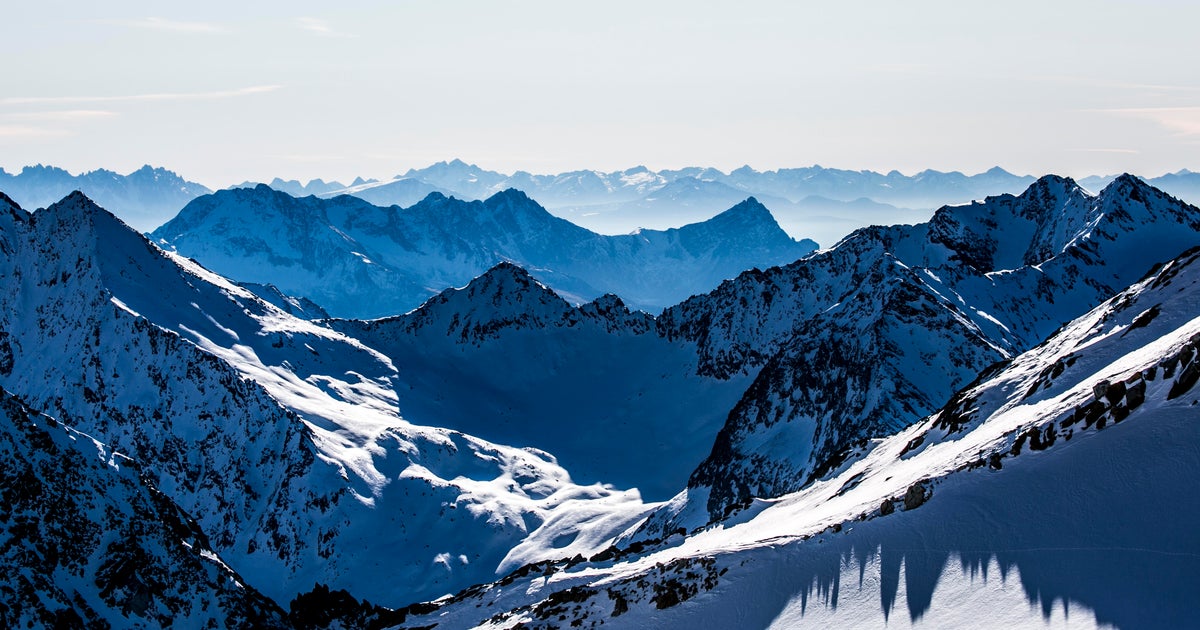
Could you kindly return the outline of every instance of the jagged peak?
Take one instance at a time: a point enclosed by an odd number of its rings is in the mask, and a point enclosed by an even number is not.
[[[418,204],[435,203],[445,201],[453,197],[448,197],[442,193],[437,191],[432,191],[425,196]]]
[[[1163,194],[1158,189],[1141,178],[1126,172],[1116,177],[1100,191],[1099,196],[1107,198],[1114,195],[1124,198],[1137,198],[1137,191],[1155,191],[1156,193]]]
[[[71,175],[67,170],[57,167],[38,163],[35,165],[27,165],[22,168],[21,175],[25,176],[46,173],[71,177]]]
[[[484,203],[490,206],[505,202],[512,203],[523,203],[527,202],[537,204],[522,191],[515,188],[510,187],[494,194],[486,199]]]
[[[1040,190],[1072,192],[1076,190],[1082,190],[1075,180],[1070,177],[1053,174],[1046,174],[1036,179],[1027,189],[1026,194],[1030,191],[1042,191]]]
[[[724,225],[735,223],[742,225],[758,225],[778,227],[778,223],[768,208],[758,201],[755,197],[751,196],[728,209],[716,215],[703,223],[692,225],[702,225],[706,224],[717,225]]]
[[[61,224],[71,224],[79,227],[80,222],[95,224],[99,221],[105,224],[116,224],[129,231],[136,233],[119,218],[108,210],[99,205],[81,191],[74,190],[59,201],[36,213],[35,218],[49,218]]]
[[[60,217],[78,214],[83,215],[89,215],[101,209],[97,204],[81,191],[77,189],[68,194],[59,201],[42,210],[41,213],[47,213],[48,216],[55,216]]]
[[[576,317],[574,308],[556,293],[535,279],[528,271],[510,261],[501,261],[463,287],[447,289],[430,299],[426,303],[402,317],[409,330],[428,330],[439,336],[444,334],[464,342],[477,343],[497,335],[501,330],[561,325],[570,322]]]
[[[167,175],[177,175],[173,172],[163,167],[155,167],[148,164],[143,164],[141,167],[133,171],[129,175],[131,176],[137,174],[151,174],[156,175],[160,174]]]
[[[589,302],[582,304],[579,308],[580,312],[586,316],[598,319],[614,321],[621,318],[628,318],[633,313],[618,295],[611,293],[606,293]]]
[[[523,282],[537,282],[529,272],[519,265],[508,260],[504,260],[494,265],[483,274],[477,278],[494,277],[492,278],[510,277],[518,279]]]
[[[654,318],[649,314],[639,310],[631,310],[620,297],[612,293],[607,293],[579,307],[579,313],[586,319],[596,322],[610,332],[630,332],[634,334],[640,334],[650,331],[654,324]]]
[[[553,290],[548,288],[531,275],[526,269],[511,261],[503,260],[474,278],[464,286],[444,290],[416,310],[420,311],[436,305],[456,301],[462,298],[473,301],[477,296],[490,295],[493,304],[497,304],[502,296],[529,293],[542,293],[552,295],[555,299],[567,304]]]

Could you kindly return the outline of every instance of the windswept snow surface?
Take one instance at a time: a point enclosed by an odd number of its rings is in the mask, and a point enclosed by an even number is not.
[[[578,621],[622,627],[1010,627],[1188,627],[1194,624],[1200,548],[1195,526],[1200,513],[1192,488],[1200,470],[1200,388],[1200,251],[1193,250],[1070,324],[1041,345],[989,371],[952,398],[942,410],[894,436],[875,441],[854,459],[801,491],[768,501],[756,501],[725,519],[709,524],[702,511],[676,520],[693,533],[648,542],[651,551],[594,556],[590,561],[558,564],[527,577],[477,590],[409,623],[437,623],[444,627],[562,627]],[[617,547],[633,548],[630,538]]]

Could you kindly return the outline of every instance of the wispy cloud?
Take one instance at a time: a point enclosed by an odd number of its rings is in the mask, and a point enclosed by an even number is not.
[[[1092,153],[1121,154],[1140,154],[1140,150],[1121,148],[1079,148],[1075,149],[1067,149],[1071,152]]]
[[[299,17],[294,20],[297,27],[308,32],[324,37],[350,38],[356,35],[339,31],[330,26],[327,21],[318,18],[308,17]]]
[[[177,32],[204,33],[218,33],[228,31],[223,27],[217,24],[206,22],[173,20],[157,17],[143,17],[145,18],[121,19],[107,19],[97,20],[101,23],[132,28]]]
[[[69,135],[66,130],[24,125],[12,125],[0,124],[0,138],[26,138],[49,137],[59,137]]]
[[[62,104],[152,101],[179,101],[225,99],[266,93],[281,89],[281,85],[261,85],[237,89],[205,92],[177,93],[153,93],[126,95],[90,96],[15,97],[0,98],[0,105]]]
[[[305,163],[317,163],[346,160],[346,156],[338,155],[306,154],[283,154],[271,156],[273,158],[292,162]]]
[[[7,120],[42,122],[80,122],[110,118],[117,116],[116,112],[101,110],[62,110],[58,111],[24,112],[4,114],[3,118]]]
[[[1062,75],[1034,75],[1027,78],[1034,81],[1073,85],[1087,87],[1117,90],[1163,92],[1179,93],[1200,92],[1200,86],[1196,85],[1162,84],[1131,82]]]
[[[1110,114],[1137,118],[1150,121],[1175,132],[1180,135],[1200,135],[1200,106],[1185,106],[1179,107],[1116,108],[1096,110],[1091,110]]]

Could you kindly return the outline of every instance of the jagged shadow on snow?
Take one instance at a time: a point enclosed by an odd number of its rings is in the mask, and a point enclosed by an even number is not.
[[[1000,587],[1007,591],[1007,613],[1022,599],[1030,606],[1025,620],[1066,616],[1121,628],[1187,627],[1194,624],[1195,596],[1200,590],[1200,536],[1196,536],[1200,508],[1191,485],[1200,471],[1200,423],[1187,407],[1162,411],[1152,422],[1126,422],[1094,436],[1090,444],[1077,444],[1015,459],[1001,471],[978,470],[961,474],[937,486],[930,501],[917,509],[846,524],[843,530],[747,555],[730,570],[744,576],[722,593],[730,601],[754,601],[756,606],[741,610],[736,621],[744,627],[789,626],[801,620],[913,624],[951,604],[961,610],[964,598],[979,602],[981,616],[1000,609],[995,602]]]

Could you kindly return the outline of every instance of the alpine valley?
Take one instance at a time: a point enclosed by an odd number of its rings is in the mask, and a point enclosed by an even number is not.
[[[1110,178],[1096,194],[1061,176],[1029,180],[1023,192],[939,208],[926,223],[863,227],[826,249],[786,234],[767,208],[787,191],[785,174],[687,172],[667,183],[648,171],[573,180],[606,204],[619,181],[646,184],[634,198],[754,180],[765,204],[737,193],[719,215],[680,227],[606,237],[557,217],[513,187],[476,172],[471,202],[450,195],[465,163],[446,163],[388,184],[406,200],[367,199],[322,189],[300,198],[264,185],[200,195],[147,237],[77,191],[32,213],[0,194],[0,529],[0,627],[512,628],[517,627],[1185,627],[1196,622],[1200,546],[1195,481],[1200,471],[1200,210],[1131,175]],[[899,180],[861,181],[909,201]],[[528,188],[569,185],[528,176]]]

